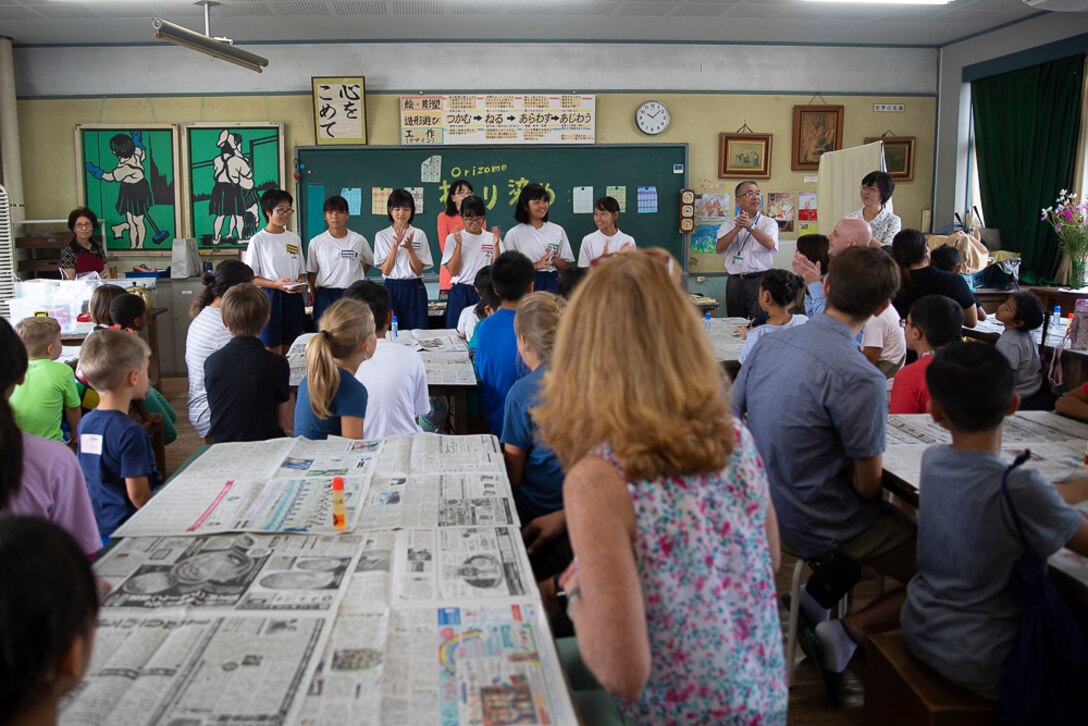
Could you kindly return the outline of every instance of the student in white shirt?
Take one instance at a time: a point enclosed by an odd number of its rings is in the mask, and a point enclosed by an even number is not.
[[[422,272],[434,265],[426,235],[423,231],[410,225],[415,215],[415,205],[413,195],[404,189],[397,189],[390,194],[387,206],[388,214],[392,224],[375,235],[374,256],[376,265],[380,267],[386,287],[390,294],[393,314],[398,318],[398,327],[403,330],[428,328],[427,292],[422,279]]]
[[[447,300],[446,328],[454,328],[459,322],[462,311],[477,305],[479,298],[474,286],[477,273],[483,268],[490,265],[500,242],[500,232],[498,226],[485,233],[482,226],[485,220],[486,207],[482,199],[476,196],[468,196],[461,201],[461,215],[465,230],[450,233],[445,241],[442,265],[451,275],[451,286]]]
[[[365,237],[346,228],[350,208],[345,198],[339,195],[334,195],[325,200],[323,210],[328,229],[310,240],[307,252],[307,269],[309,286],[313,299],[313,323],[316,328],[325,309],[341,297],[345,289],[355,282],[364,278],[374,262],[373,253]]]
[[[521,189],[515,211],[515,218],[519,223],[508,232],[502,244],[502,251],[514,250],[523,254],[533,262],[535,273],[533,290],[556,292],[558,288],[558,272],[566,269],[575,260],[565,230],[558,225],[548,221],[548,212],[550,204],[550,195],[548,190],[540,184],[530,183]]]
[[[491,285],[490,271],[491,267],[487,265],[478,271],[474,280],[474,289],[479,300],[475,305],[465,307],[462,311],[457,323],[456,331],[461,338],[467,341],[471,341],[477,324],[487,316],[485,301],[495,295]]]
[[[901,325],[900,317],[894,306],[890,305],[884,311],[869,318],[863,328],[861,340],[861,349],[866,358],[880,369],[888,379],[892,379],[902,366],[905,360],[907,350],[904,330]]]
[[[636,247],[635,240],[630,236],[620,231],[617,225],[620,208],[617,200],[608,195],[595,201],[593,217],[597,230],[585,236],[582,241],[578,259],[578,266],[585,268],[598,258],[622,251],[633,251]]]
[[[375,320],[377,346],[372,357],[361,364],[354,375],[367,388],[366,438],[382,438],[397,434],[414,435],[422,430],[418,423],[418,417],[430,411],[425,367],[420,354],[410,347],[387,339],[386,334],[392,318],[389,293],[385,286],[365,280],[352,284],[343,296],[369,304]]]
[[[269,351],[285,355],[296,337],[303,331],[305,323],[305,295],[298,294],[306,290],[305,275],[305,262],[299,237],[286,229],[294,210],[292,195],[280,189],[270,189],[261,196],[261,208],[267,220],[267,226],[250,238],[243,260],[253,271],[255,284],[263,289],[270,302],[270,319],[261,332],[260,339]]]

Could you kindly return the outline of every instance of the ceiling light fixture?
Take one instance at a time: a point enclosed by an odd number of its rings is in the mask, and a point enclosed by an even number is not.
[[[848,4],[885,5],[945,5],[950,4],[953,0],[802,0],[806,2],[820,2],[825,3]]]
[[[205,33],[201,34],[157,17],[151,19],[156,38],[235,64],[252,71],[260,73],[269,62],[266,58],[233,46],[233,39],[210,36],[210,7],[220,4],[211,0],[202,0],[194,4],[204,7]]]

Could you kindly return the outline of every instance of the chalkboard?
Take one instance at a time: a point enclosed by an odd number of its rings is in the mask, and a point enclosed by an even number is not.
[[[296,158],[301,179],[297,184],[300,234],[304,243],[325,229],[322,208],[325,197],[349,189],[361,189],[360,214],[351,216],[347,227],[365,236],[373,244],[375,233],[389,225],[384,198],[380,205],[380,215],[372,213],[372,188],[421,188],[423,192],[423,213],[417,212],[413,225],[427,233],[435,265],[425,276],[437,276],[440,259],[436,217],[445,207],[445,197],[451,183],[465,177],[488,207],[487,224],[500,226],[504,234],[515,224],[514,208],[519,190],[528,182],[543,183],[555,194],[548,219],[566,229],[576,261],[583,237],[596,230],[591,212],[574,214],[575,187],[592,187],[592,200],[606,195],[608,185],[626,188],[626,209],[617,221],[620,229],[634,237],[639,246],[667,248],[686,268],[685,237],[678,232],[680,192],[687,183],[687,144],[666,145],[615,145],[496,147],[476,146],[436,147],[297,147]],[[422,166],[432,155],[441,157],[439,181],[422,182]],[[656,194],[656,211],[639,213],[639,187],[652,187]]]

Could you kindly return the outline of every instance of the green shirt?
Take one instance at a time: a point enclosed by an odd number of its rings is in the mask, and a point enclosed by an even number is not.
[[[73,369],[68,365],[45,359],[31,359],[29,364],[24,383],[16,387],[9,401],[19,428],[26,433],[60,441],[63,437],[60,426],[64,407],[79,407],[80,399],[76,389]]]

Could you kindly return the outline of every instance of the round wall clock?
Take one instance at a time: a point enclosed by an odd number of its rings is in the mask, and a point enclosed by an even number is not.
[[[637,127],[644,133],[651,135],[658,135],[667,129],[671,121],[671,116],[666,106],[659,101],[651,100],[640,105],[636,111],[635,118]]]

